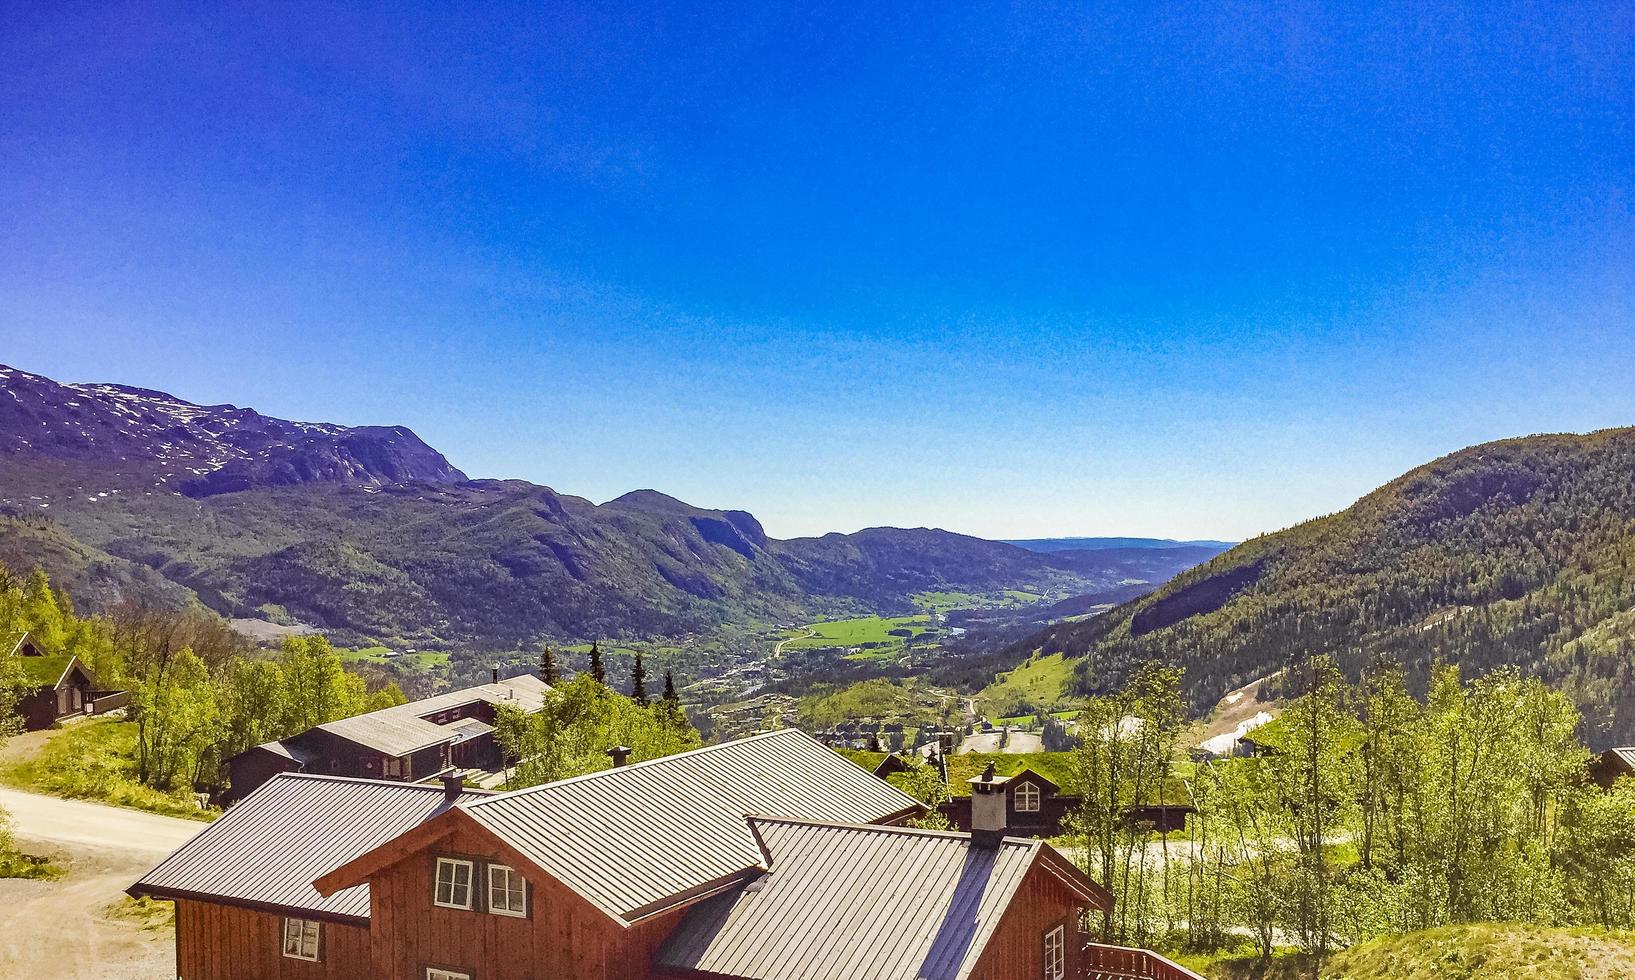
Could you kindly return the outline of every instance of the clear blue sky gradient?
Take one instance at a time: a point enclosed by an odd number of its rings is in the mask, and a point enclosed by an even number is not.
[[[1181,14],[1172,6],[930,4],[586,6],[236,4],[233,11],[3,3],[0,17],[0,361],[68,380],[117,380],[302,419],[408,424],[474,476],[524,477],[597,500],[649,485],[702,505],[752,509],[779,537],[884,524],[941,526],[991,536],[1090,534],[1243,537],[1336,509],[1412,465],[1486,438],[1635,424],[1635,8],[1624,4],[1251,4]]]

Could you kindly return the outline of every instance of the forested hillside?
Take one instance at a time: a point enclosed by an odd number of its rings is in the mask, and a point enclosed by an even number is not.
[[[129,597],[174,608],[198,602],[221,615],[319,626],[339,639],[506,648],[544,638],[675,636],[731,623],[799,622],[820,615],[912,613],[916,593],[991,594],[1014,590],[1060,598],[1136,582],[1157,583],[1216,552],[1209,548],[1123,549],[1046,554],[939,530],[882,528],[787,541],[773,540],[747,511],[699,508],[651,490],[638,490],[601,505],[521,480],[471,480],[407,429],[283,421],[230,405],[200,406],[166,394],[117,385],[68,385],[0,365],[0,556],[14,567],[41,566],[85,606],[101,610]]]
[[[1472,676],[1501,665],[1517,665],[1565,691],[1584,708],[1586,735],[1597,746],[1635,736],[1635,428],[1580,435],[1533,436],[1475,446],[1420,467],[1363,498],[1346,511],[1246,542],[1147,595],[1093,620],[1053,626],[1011,648],[1013,658],[1041,649],[1077,657],[1074,685],[1082,694],[1118,689],[1136,664],[1153,661],[1184,666],[1191,705],[1201,710],[1226,692],[1313,653],[1330,653],[1352,674],[1377,657],[1401,663],[1421,689],[1432,663],[1454,661]]]

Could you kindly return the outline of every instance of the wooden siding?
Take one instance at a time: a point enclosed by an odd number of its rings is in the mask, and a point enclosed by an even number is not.
[[[972,974],[972,980],[1037,980],[1044,975],[1044,937],[1047,932],[1059,925],[1063,926],[1067,978],[1078,977],[1079,961],[1078,948],[1082,942],[1078,929],[1079,910],[1083,902],[1040,864],[1035,864],[1000,923]]]
[[[84,706],[89,701],[92,687],[90,679],[77,662],[56,685],[37,687],[19,700],[16,710],[27,730],[39,730],[48,728],[59,720],[84,714]]]
[[[229,785],[222,798],[224,804],[234,803],[248,795],[280,773],[299,771],[301,766],[299,762],[274,752],[257,747],[235,756],[228,760],[227,764]]]
[[[361,980],[375,976],[370,954],[370,934],[364,927],[324,922],[321,935],[321,961],[316,963],[282,956],[282,915],[231,906],[187,900],[176,901],[176,947],[177,973],[180,980]]]
[[[1072,808],[1080,803],[1079,797],[1060,794],[1040,785],[1040,809],[1036,811],[1023,811],[1016,809],[1015,790],[1021,780],[1006,786],[1006,803],[1007,835],[1045,838],[1058,836],[1064,832],[1065,822]],[[945,817],[959,830],[969,833],[972,823],[972,797],[960,795],[942,804],[940,808]]]
[[[486,913],[486,863],[498,863],[517,868],[486,834],[464,826],[448,838],[389,867],[370,879],[375,968],[379,976],[391,979],[424,977],[427,966],[443,967],[486,980],[640,980],[648,975],[652,953],[679,920],[680,912],[670,912],[625,930],[551,878],[529,878],[527,919]],[[440,855],[476,861],[474,884],[475,910],[445,910],[432,904],[435,860]]]

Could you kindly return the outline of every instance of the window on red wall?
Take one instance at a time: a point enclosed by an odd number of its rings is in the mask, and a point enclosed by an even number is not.
[[[1065,946],[1065,926],[1058,925],[1044,935],[1044,980],[1064,980],[1066,967]]]

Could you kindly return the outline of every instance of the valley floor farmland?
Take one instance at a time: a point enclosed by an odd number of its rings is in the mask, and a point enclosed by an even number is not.
[[[905,640],[924,633],[931,627],[930,616],[914,616],[888,617],[873,616],[809,623],[781,645],[784,650],[792,650],[835,647],[857,648],[858,654],[887,655],[900,651]]]

